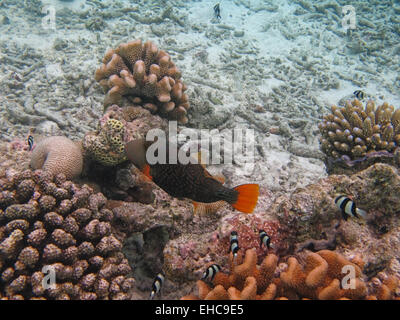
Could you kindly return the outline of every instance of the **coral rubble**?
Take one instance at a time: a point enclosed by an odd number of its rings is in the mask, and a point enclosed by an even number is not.
[[[80,299],[84,300],[103,299],[127,299],[131,296],[129,292],[135,281],[127,275],[132,271],[121,250],[123,241],[113,234],[111,223],[113,219],[112,211],[105,208],[106,198],[100,193],[95,194],[91,188],[86,185],[80,187],[67,180],[64,174],[53,175],[48,171],[38,170],[34,171],[26,170],[1,178],[0,216],[0,299]],[[52,273],[54,277],[54,284],[50,280]]]
[[[115,49],[111,49],[107,51],[103,59],[103,63],[100,68],[96,70],[95,78],[107,93],[104,102],[106,106],[113,104],[119,104],[124,96],[129,97],[132,102],[141,104],[148,109],[172,120],[177,120],[181,123],[186,123],[188,120],[186,114],[189,107],[188,97],[185,92],[187,88],[185,84],[180,80],[181,74],[177,67],[166,52],[158,49],[156,45],[150,41],[144,43],[140,40],[136,40],[130,42],[121,44]]]
[[[369,100],[364,107],[359,100],[355,99],[352,101],[347,101],[344,107],[340,108],[332,105],[331,114],[324,116],[324,120],[318,125],[322,136],[320,140],[322,150],[327,156],[327,169],[329,173],[340,173],[348,171],[353,172],[365,168],[375,162],[387,162],[398,165],[400,162],[399,150],[397,148],[400,142],[400,109],[395,110],[394,106],[385,102],[381,105],[376,107],[374,101]]]

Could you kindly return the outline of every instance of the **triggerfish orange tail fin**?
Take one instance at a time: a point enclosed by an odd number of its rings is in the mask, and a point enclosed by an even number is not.
[[[231,204],[234,208],[244,213],[252,213],[257,203],[259,194],[259,185],[257,184],[243,184],[245,185],[241,185],[234,188],[238,193],[238,197],[236,202]]]

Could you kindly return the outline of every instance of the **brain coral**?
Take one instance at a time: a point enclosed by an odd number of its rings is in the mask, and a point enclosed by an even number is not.
[[[344,107],[340,108],[332,105],[331,114],[324,116],[324,121],[318,125],[322,136],[320,140],[322,151],[326,154],[328,159],[338,162],[342,160],[352,167],[355,163],[372,158],[379,160],[383,158],[386,159],[399,158],[392,155],[397,154],[396,149],[400,142],[400,109],[395,110],[393,106],[385,102],[377,108],[373,100],[368,101],[364,108],[360,101],[356,99],[352,101],[347,101]]]
[[[40,170],[33,171],[27,170],[1,179],[0,196],[0,299],[80,299],[84,300],[103,299],[126,299],[130,297],[129,291],[134,283],[134,279],[127,277],[131,269],[121,250],[123,245],[112,232],[111,224],[113,212],[105,208],[106,198],[100,193],[94,194],[92,189],[85,185],[80,187],[67,180],[63,174],[59,174],[54,177],[48,172]],[[53,271],[55,283],[51,286],[46,277]]]
[[[33,169],[42,169],[48,171],[53,174],[63,173],[69,179],[76,178],[81,174],[83,165],[83,157],[80,145],[65,137],[61,136],[51,136],[53,137],[48,137],[38,142],[32,153],[30,165]]]
[[[107,51],[103,59],[103,63],[100,68],[95,71],[95,78],[107,93],[104,103],[107,106],[113,104],[118,104],[122,101],[122,97],[126,96],[130,98],[132,102],[141,104],[148,109],[172,120],[177,120],[181,123],[185,123],[188,121],[186,114],[189,107],[188,98],[184,92],[187,88],[185,84],[180,80],[181,73],[166,52],[158,49],[156,45],[149,40],[143,44],[141,40],[136,40],[131,42],[121,44],[115,49],[111,49]]]

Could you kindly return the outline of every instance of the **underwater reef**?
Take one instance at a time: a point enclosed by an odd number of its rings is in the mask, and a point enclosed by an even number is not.
[[[398,8],[387,1],[378,5],[381,19],[377,22],[372,19],[373,10],[361,2],[360,24],[364,27],[345,34],[337,28],[341,21],[341,1],[314,2],[303,0],[294,1],[294,16],[284,13],[280,4],[254,4],[241,0],[232,1],[246,15],[265,13],[274,16],[257,26],[257,32],[279,34],[286,52],[278,56],[264,53],[272,48],[270,40],[261,45],[249,36],[250,31],[230,22],[206,23],[193,18],[188,2],[177,0],[174,5],[162,6],[153,1],[148,5],[111,2],[109,8],[101,1],[93,1],[81,10],[67,8],[57,11],[58,27],[67,25],[69,31],[82,31],[82,38],[65,38],[58,33],[47,49],[39,50],[7,39],[1,42],[1,71],[5,74],[0,85],[1,125],[0,164],[0,299],[148,299],[155,276],[162,270],[166,277],[159,299],[399,299],[400,249],[398,145],[399,113],[387,103],[352,101],[353,96],[341,107],[335,107],[316,128],[327,109],[319,97],[320,92],[340,88],[343,79],[360,88],[377,79],[388,92],[397,93],[400,83],[398,77],[381,77],[388,68],[397,73],[399,66],[391,56],[399,52],[398,30]],[[251,178],[261,184],[259,201],[254,214],[243,215],[226,206],[195,216],[192,202],[171,197],[150,181],[126,159],[124,144],[136,138],[143,138],[150,129],[167,127],[167,120],[175,120],[189,127],[223,129],[245,124],[257,132],[256,158],[257,164]],[[12,16],[5,12],[25,12],[29,26],[36,25],[41,13],[37,0],[14,6],[11,1],[2,1],[0,7],[0,26],[5,34],[14,27]],[[353,217],[346,219],[334,202],[338,195],[346,195],[368,214],[365,220]],[[311,40],[316,49],[311,53],[298,44],[313,31],[301,21],[326,23],[326,30]],[[356,269],[356,290],[342,289],[343,275],[340,268],[347,265]],[[57,271],[56,287],[44,288],[42,280],[47,276],[42,267],[50,265]],[[231,231],[238,232],[239,251],[235,261],[228,253]],[[35,127],[39,135],[33,134],[36,146],[31,153],[22,134],[29,127]],[[199,280],[211,264],[223,266],[212,281]],[[230,167],[222,169],[227,185],[236,185],[239,179]],[[267,231],[273,246],[267,249],[260,244],[258,229]],[[332,63],[351,67],[330,71]],[[334,53],[335,59],[328,59],[321,48]],[[154,41],[131,40],[132,36],[158,40]],[[317,148],[320,134],[322,149]]]
[[[150,111],[136,104],[131,104],[122,108],[115,104],[108,107],[103,115],[98,122],[98,130],[86,133],[82,141],[83,151],[88,158],[105,166],[114,166],[128,160],[127,159],[124,148],[126,143],[134,139],[144,138],[149,130],[157,128],[164,129],[167,127],[167,122],[159,117],[151,114]]]

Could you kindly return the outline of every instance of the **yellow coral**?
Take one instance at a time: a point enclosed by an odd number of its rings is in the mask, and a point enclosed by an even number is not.
[[[84,139],[83,146],[87,154],[100,163],[106,166],[114,166],[127,160],[124,148],[124,140],[125,128],[122,122],[116,119],[108,119],[104,125],[100,128],[99,132],[91,132],[85,135]]]

